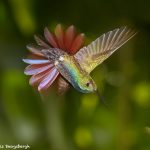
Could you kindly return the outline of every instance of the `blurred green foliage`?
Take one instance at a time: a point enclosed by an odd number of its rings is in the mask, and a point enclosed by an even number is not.
[[[5,144],[29,144],[31,150],[150,150],[150,73],[149,69],[150,59],[150,47],[149,43],[150,35],[150,0],[134,0],[130,1],[116,0],[65,0],[61,1],[45,0],[1,0],[0,3],[0,145]],[[63,96],[57,96],[54,89],[50,89],[49,95],[46,101],[42,101],[39,93],[34,89],[28,85],[28,78],[23,73],[25,65],[21,60],[28,52],[24,46],[33,41],[33,34],[38,33],[43,34],[43,27],[48,26],[52,31],[57,23],[61,23],[65,26],[73,24],[82,32],[87,35],[87,43],[93,40],[102,33],[120,26],[128,25],[134,26],[140,31],[135,37],[95,70],[92,74],[92,76],[96,82],[101,93],[105,98],[110,108],[110,111],[102,105],[95,94],[82,94],[72,89]]]

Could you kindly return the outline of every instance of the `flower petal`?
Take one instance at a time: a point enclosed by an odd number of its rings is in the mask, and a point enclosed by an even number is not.
[[[79,50],[82,45],[84,41],[84,34],[82,34],[84,33],[80,34],[77,36],[72,44],[70,51],[73,55],[74,54]]]
[[[33,75],[30,79],[29,82],[30,85],[35,86],[33,85],[38,85],[44,78],[45,77],[49,74],[50,74],[50,72],[52,68],[49,69],[38,74]]]
[[[59,73],[55,67],[53,68],[51,69],[53,70],[51,70],[49,75],[44,78],[44,80],[42,80],[38,87],[39,92],[40,91],[44,89],[47,89],[54,81],[58,75]]]
[[[36,45],[32,44],[29,44],[26,46],[28,50],[32,53],[36,55],[44,57],[42,56],[45,56],[41,53],[42,47],[40,47]]]
[[[48,60],[43,60],[29,59],[22,59],[25,63],[30,64],[43,64],[51,62]]]
[[[69,51],[71,47],[71,45],[75,37],[76,33],[75,31],[75,27],[72,25],[69,27],[68,27],[65,33],[65,48]]]
[[[40,35],[34,35],[35,40],[37,43],[37,44],[46,48],[49,48],[50,47],[44,40]]]
[[[51,64],[45,65],[46,64],[42,65],[30,65],[26,67],[24,73],[27,75],[32,75],[37,74],[49,69],[50,68],[51,68],[55,65]]]
[[[49,31],[47,27],[45,27],[44,31],[44,35],[46,39],[54,48],[58,48],[58,47],[55,36]]]
[[[57,40],[57,44],[58,42],[59,48],[60,48],[64,50],[65,50],[64,41],[64,34],[61,24],[58,24],[55,29],[55,33]]]

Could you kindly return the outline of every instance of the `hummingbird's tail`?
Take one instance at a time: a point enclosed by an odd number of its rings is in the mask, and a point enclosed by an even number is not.
[[[63,54],[67,54],[65,52],[58,48],[50,48],[46,49],[42,49],[42,51],[41,51],[43,55],[51,61],[54,62],[60,58],[60,56],[65,55]]]

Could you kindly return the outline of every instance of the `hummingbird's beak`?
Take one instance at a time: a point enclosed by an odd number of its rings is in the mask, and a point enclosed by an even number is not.
[[[108,104],[106,102],[104,98],[97,89],[96,92],[95,90],[96,94],[100,100],[103,105],[107,108],[108,108]]]

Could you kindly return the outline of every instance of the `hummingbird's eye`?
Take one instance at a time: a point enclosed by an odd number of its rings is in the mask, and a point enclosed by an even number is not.
[[[86,82],[86,86],[89,87],[90,83],[88,82],[87,84]]]

